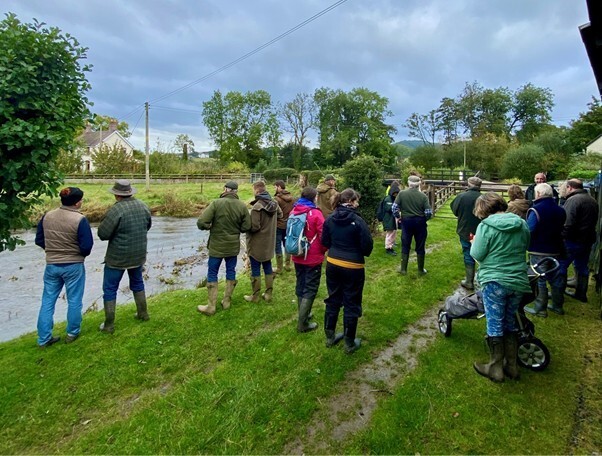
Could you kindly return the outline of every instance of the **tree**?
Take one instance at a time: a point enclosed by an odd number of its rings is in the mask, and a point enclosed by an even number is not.
[[[58,154],[55,160],[55,163],[57,170],[64,174],[82,173],[82,155],[81,148],[77,147],[67,149],[61,149]]]
[[[69,34],[64,34],[56,27],[46,28],[45,24],[34,20],[33,24],[22,23],[10,12],[0,24],[0,163],[0,251],[13,249],[24,242],[12,235],[12,230],[28,226],[27,211],[33,205],[39,202],[42,196],[54,196],[61,182],[55,162],[61,149],[70,149],[88,114],[86,93],[90,87],[84,74],[91,69],[86,65],[82,65],[87,49],[80,46],[77,40]]]
[[[280,141],[279,128],[276,111],[273,107],[269,93],[262,90],[248,92],[244,94],[234,91],[222,96],[221,91],[215,91],[211,99],[203,103],[203,122],[208,130],[210,137],[218,148],[220,160],[224,162],[237,161],[246,163],[250,168],[254,168],[263,155],[262,146],[271,146],[278,145]]]
[[[114,124],[118,132],[125,138],[130,137],[132,133],[130,132],[128,123],[124,121],[119,122],[116,118],[109,116],[105,115],[93,114],[92,118],[88,121],[92,131],[108,131],[112,124]]]
[[[348,93],[323,88],[317,90],[314,97],[319,108],[319,136],[321,153],[320,158],[321,164],[327,166],[341,166],[349,160],[362,154],[372,156],[379,159],[382,163],[388,165],[394,163],[394,156],[391,136],[396,130],[393,126],[385,123],[385,118],[392,115],[388,108],[388,99],[364,88],[357,88]]]
[[[422,115],[414,112],[407,120],[403,126],[409,130],[409,136],[417,138],[422,141],[424,145],[436,146],[436,133],[440,130],[441,126],[440,118],[437,110],[432,110],[426,115]]]
[[[344,164],[342,175],[345,185],[357,191],[361,196],[358,212],[368,225],[374,228],[376,223],[376,212],[379,204],[383,197],[383,187],[382,185],[383,173],[374,157],[364,155],[353,159]]]
[[[307,135],[311,128],[315,128],[317,120],[317,105],[316,101],[312,95],[305,93],[300,93],[296,95],[295,99],[285,104],[281,110],[281,117],[285,125],[285,131],[293,134],[292,144],[296,147],[297,152],[301,152],[309,150],[306,146],[309,142]]]
[[[585,152],[587,145],[592,141],[602,134],[602,104],[599,98],[592,97],[592,101],[588,105],[588,111],[579,115],[578,119],[570,122],[570,129],[568,133],[568,141],[571,147],[572,152],[577,153],[581,153]]]
[[[503,178],[518,178],[524,183],[529,183],[533,180],[533,176],[537,173],[542,171],[546,171],[545,154],[542,147],[532,144],[526,144],[509,150],[504,158],[501,170]]]
[[[521,142],[526,142],[532,139],[540,132],[550,125],[552,119],[551,114],[554,105],[552,91],[547,88],[540,88],[529,83],[514,92],[512,106],[507,120],[508,124],[507,133],[515,133]]]
[[[190,155],[194,153],[194,143],[188,135],[184,134],[179,134],[176,138],[174,144],[173,150],[178,154],[182,153],[182,159],[187,160]]]
[[[423,146],[420,146],[415,149],[414,150],[410,158],[410,161],[414,166],[423,168],[427,170],[430,170],[441,166],[442,156],[440,148],[432,145],[427,145]]]
[[[124,148],[117,145],[109,146],[104,144],[91,154],[95,167],[95,172],[99,174],[119,174],[133,172],[137,171],[137,162],[128,154]]]

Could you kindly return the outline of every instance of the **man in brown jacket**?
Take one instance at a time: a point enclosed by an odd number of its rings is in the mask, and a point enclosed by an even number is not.
[[[317,189],[318,193],[317,202],[318,207],[320,208],[323,214],[325,219],[332,213],[334,209],[332,206],[332,198],[337,192],[335,185],[336,182],[334,177],[331,173],[325,176],[324,182],[318,185]]]
[[[276,238],[277,219],[282,217],[282,211],[266,190],[265,182],[259,181],[253,184],[255,199],[251,202],[252,208],[250,213],[251,227],[247,235],[247,251],[251,266],[251,274],[252,294],[243,297],[249,302],[258,302],[261,288],[261,269],[264,269],[266,289],[262,296],[266,301],[271,302],[273,286],[273,274],[271,260],[274,255]]]
[[[283,216],[277,220],[276,244],[275,249],[276,253],[277,269],[273,271],[275,275],[283,272],[283,247],[285,243],[287,223],[291,210],[292,210],[295,199],[290,192],[286,190],[286,184],[283,180],[278,180],[274,183],[275,189],[275,193],[274,197],[283,213]],[[284,268],[286,271],[290,271],[290,255],[284,252],[285,261],[284,262]]]

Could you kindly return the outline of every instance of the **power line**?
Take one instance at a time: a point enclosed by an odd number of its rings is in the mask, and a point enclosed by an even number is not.
[[[155,99],[150,101],[150,103],[155,103],[198,84],[215,75],[229,68],[254,55],[273,44],[289,35],[327,13],[349,0],[340,0],[326,8],[281,34],[251,51],[223,66],[209,73],[202,77],[168,93]]]

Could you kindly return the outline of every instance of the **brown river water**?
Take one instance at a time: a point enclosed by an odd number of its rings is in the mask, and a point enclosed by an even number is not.
[[[145,270],[145,284],[147,296],[169,290],[193,288],[206,278],[208,257],[206,247],[208,232],[199,230],[196,225],[196,219],[185,219],[165,217],[153,217],[153,225],[148,236],[148,252]],[[42,249],[35,245],[35,229],[18,234],[27,243],[11,252],[0,252],[0,341],[5,341],[36,330],[37,317],[41,301],[45,263],[45,255]],[[107,243],[98,239],[93,225],[94,245],[91,255],[86,258],[86,285],[83,303],[83,311],[103,308],[102,291],[103,261]],[[119,305],[133,300],[128,284],[127,273],[120,284],[117,300]],[[55,307],[55,323],[66,319],[66,299],[64,288]],[[226,274],[223,265],[220,269],[220,277]],[[239,259],[238,266],[243,264]]]

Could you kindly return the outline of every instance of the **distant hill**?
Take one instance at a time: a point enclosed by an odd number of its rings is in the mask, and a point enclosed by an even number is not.
[[[405,146],[414,149],[419,146],[423,145],[423,142],[420,140],[403,140],[393,144],[397,145],[397,144]]]

